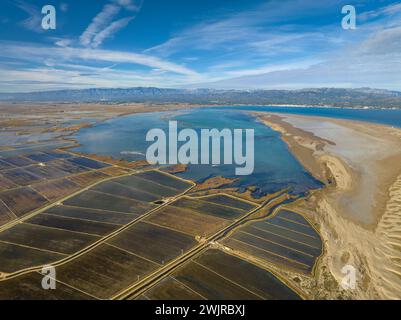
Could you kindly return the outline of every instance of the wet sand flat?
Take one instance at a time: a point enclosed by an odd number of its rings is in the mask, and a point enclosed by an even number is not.
[[[333,290],[333,294],[345,294],[347,298],[362,299],[399,299],[401,290],[400,274],[399,270],[401,266],[400,239],[401,207],[400,203],[401,169],[401,130],[393,127],[364,122],[316,117],[288,115],[268,115],[259,113],[260,120],[282,134],[282,138],[300,161],[316,176],[321,177],[327,184],[326,188],[312,197],[309,201],[299,202],[294,208],[301,210],[318,224],[327,250],[322,262],[339,284],[344,275],[340,271],[346,262],[359,270],[360,281],[356,289],[351,292],[341,293]]]

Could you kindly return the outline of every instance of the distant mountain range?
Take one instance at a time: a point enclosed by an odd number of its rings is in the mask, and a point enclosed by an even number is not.
[[[401,108],[401,92],[366,88],[353,89],[325,88],[294,90],[228,90],[206,89],[174,89],[147,87],[128,88],[112,89],[108,88],[73,90],[66,90],[24,93],[0,93],[0,101],[19,102],[81,102],[123,103],[134,102],[168,103],[222,104],[271,105],[279,104],[296,105],[330,106],[345,107],[368,107]]]

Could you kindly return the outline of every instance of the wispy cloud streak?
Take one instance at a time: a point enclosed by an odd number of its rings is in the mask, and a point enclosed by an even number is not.
[[[113,0],[113,1],[105,5],[102,9],[93,19],[89,25],[80,37],[80,42],[83,46],[96,48],[102,44],[105,39],[110,38],[117,32],[128,25],[135,17],[142,5],[143,0],[138,0],[137,5],[130,0]],[[114,20],[122,10],[123,9],[133,12],[129,17],[122,18],[115,21]]]
[[[119,12],[121,8],[117,5],[113,4],[108,4],[103,7],[102,12],[98,13],[84,32],[80,37],[80,41],[82,45],[86,46],[90,45],[93,39],[97,34],[99,32],[109,24],[110,24],[115,17]]]

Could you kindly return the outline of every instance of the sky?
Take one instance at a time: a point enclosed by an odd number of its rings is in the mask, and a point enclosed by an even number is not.
[[[23,92],[65,89],[104,88],[118,88],[142,86],[173,88],[261,89],[295,89],[321,87],[357,88],[368,87],[401,91],[401,2],[380,0],[126,0],[0,0],[0,92]],[[342,24],[343,16],[342,7],[350,4],[356,8],[356,29],[343,29]],[[56,29],[43,29],[42,20],[45,16],[41,9],[46,5],[53,5],[56,13]]]

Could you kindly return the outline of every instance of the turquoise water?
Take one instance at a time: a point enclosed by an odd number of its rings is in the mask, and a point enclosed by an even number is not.
[[[320,116],[376,122],[401,127],[401,110],[358,110],[327,108],[259,107],[223,107],[192,110],[182,114],[166,113],[136,114],[113,119],[89,128],[80,129],[76,137],[81,146],[74,150],[80,152],[107,155],[132,161],[145,159],[146,148],[151,144],[144,139],[149,129],[158,128],[168,131],[168,120],[177,120],[179,129],[190,128],[197,130],[209,128],[216,128],[220,130],[225,128],[236,129],[244,129],[251,128],[255,130],[255,168],[253,174],[246,176],[235,176],[235,165],[191,165],[186,172],[179,175],[185,178],[201,181],[209,177],[220,175],[239,179],[234,185],[240,189],[249,186],[257,186],[254,193],[256,197],[288,188],[295,194],[303,194],[309,190],[321,187],[321,183],[312,177],[300,164],[294,157],[280,138],[279,134],[264,125],[251,116],[238,110],[276,111],[295,114]]]

